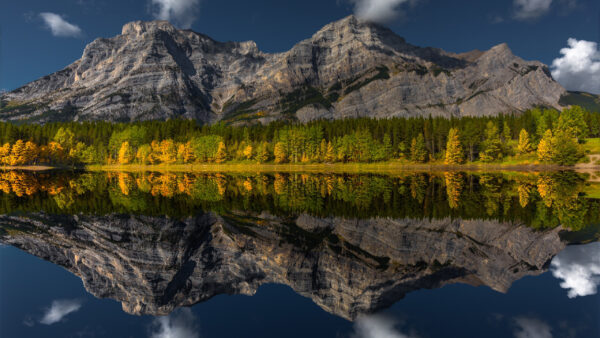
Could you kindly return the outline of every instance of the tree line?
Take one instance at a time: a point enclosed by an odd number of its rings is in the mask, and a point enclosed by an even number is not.
[[[584,155],[582,145],[587,137],[600,137],[600,114],[587,111],[576,105],[560,112],[554,109],[537,108],[518,114],[489,117],[436,118],[430,117],[377,119],[361,118],[337,120],[320,120],[304,123],[274,122],[266,125],[234,126],[223,123],[203,125],[196,121],[186,120],[152,121],[128,123],[88,122],[49,123],[44,125],[0,123],[0,165],[54,164],[59,165],[104,164],[125,164],[222,163],[228,161],[242,161],[288,163],[376,162],[398,159],[419,163],[434,161],[456,164],[470,161],[497,162],[508,156],[518,155],[535,157],[542,162],[550,162],[569,165],[578,162]]]
[[[585,179],[575,172],[525,173],[515,175],[493,174],[471,174],[452,172],[438,174],[414,173],[391,177],[379,175],[288,174],[225,175],[221,174],[81,172],[39,173],[12,171],[0,172],[0,214],[12,214],[18,212],[44,212],[52,214],[93,214],[97,215],[118,214],[166,215],[185,218],[203,211],[214,211],[224,216],[238,214],[240,210],[256,215],[266,211],[273,215],[285,217],[307,213],[314,216],[327,217],[335,216],[357,218],[386,217],[424,219],[460,218],[465,219],[490,219],[506,222],[520,222],[536,228],[551,228],[561,225],[574,229],[580,229],[597,222],[600,216],[600,200],[584,197]]]

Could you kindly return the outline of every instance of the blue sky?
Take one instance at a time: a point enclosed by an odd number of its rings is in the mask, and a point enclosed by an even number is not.
[[[515,54],[527,59],[535,59],[551,65],[558,58],[554,76],[569,89],[600,92],[600,54],[597,43],[600,38],[600,0],[499,0],[495,1],[457,0],[278,0],[26,0],[3,2],[0,8],[0,89],[11,90],[40,77],[61,69],[80,57],[86,44],[98,37],[111,37],[120,33],[123,23],[135,20],[167,19],[180,27],[187,27],[222,41],[255,40],[261,50],[268,52],[286,51],[297,42],[310,36],[325,24],[354,13],[369,20],[381,22],[415,45],[439,47],[449,51],[462,52],[474,49],[487,49],[502,42],[507,42]]]

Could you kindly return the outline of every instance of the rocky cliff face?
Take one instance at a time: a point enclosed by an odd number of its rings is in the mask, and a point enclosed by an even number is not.
[[[124,310],[133,314],[164,315],[181,306],[190,306],[219,294],[253,294],[263,283],[279,283],[288,285],[327,311],[348,319],[389,306],[414,290],[440,287],[446,284],[460,282],[475,285],[486,285],[500,292],[506,291],[515,280],[545,271],[551,258],[567,245],[558,235],[560,230],[536,231],[525,226],[492,221],[385,219],[356,220],[333,218],[317,218],[306,215],[283,219],[264,213],[259,215],[230,214],[224,217],[210,213],[179,221],[167,218],[139,216],[51,216],[44,214],[25,216],[0,216],[0,241],[20,248],[32,254],[64,267],[81,278],[87,290],[98,297],[109,297],[121,302]]]
[[[504,43],[484,52],[475,51],[463,54],[453,54],[438,49],[415,47],[386,28],[359,20],[352,16],[330,24],[284,53],[270,54],[261,52],[254,42],[217,42],[206,36],[192,31],[176,29],[166,21],[134,22],[125,25],[120,36],[96,39],[86,47],[81,58],[66,68],[1,96],[0,119],[44,122],[54,120],[101,120],[120,121],[177,118],[192,118],[210,122],[222,120],[237,124],[258,121],[263,123],[278,119],[296,119],[304,121],[320,118],[416,116],[440,116],[489,115],[524,110],[536,105],[559,107],[559,99],[566,92],[551,76],[546,66],[538,62],[525,61],[513,55]]]

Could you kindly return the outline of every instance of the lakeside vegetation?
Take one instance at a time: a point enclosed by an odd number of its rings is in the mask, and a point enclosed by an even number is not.
[[[152,166],[156,165],[165,166],[233,163],[238,165],[255,163],[283,164],[382,163],[398,165],[475,165],[490,164],[513,165],[547,164],[572,165],[585,159],[585,154],[600,152],[600,115],[575,106],[562,110],[536,108],[517,115],[503,115],[492,117],[464,117],[459,119],[431,118],[395,118],[379,120],[365,118],[336,120],[320,120],[303,124],[278,122],[268,124],[237,127],[225,124],[204,125],[188,120],[156,121],[129,123],[86,122],[52,123],[44,125],[17,125],[0,122],[0,165],[9,166],[40,165],[65,166]]]
[[[183,218],[211,211],[230,217],[237,215],[257,215],[265,212],[286,218],[307,214],[322,217],[336,216],[358,218],[382,217],[428,219],[456,218],[465,219],[489,219],[527,225],[537,228],[552,228],[560,225],[576,230],[597,223],[600,216],[600,200],[586,195],[590,186],[584,176],[570,171],[546,173],[522,173],[514,172],[473,174],[458,172],[420,173],[404,173],[397,175],[356,175],[279,173],[269,174],[202,174],[184,173],[64,172],[39,173],[31,172],[8,171],[0,173],[0,214],[45,213],[60,215],[88,214],[95,215],[119,214],[130,215],[166,215]]]

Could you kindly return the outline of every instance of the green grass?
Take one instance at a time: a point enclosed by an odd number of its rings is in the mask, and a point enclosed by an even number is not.
[[[596,199],[600,199],[600,183],[591,183],[584,189],[584,193],[585,193],[587,198]]]
[[[586,139],[584,146],[586,153],[595,154],[600,154],[600,138],[588,138],[590,139]]]

